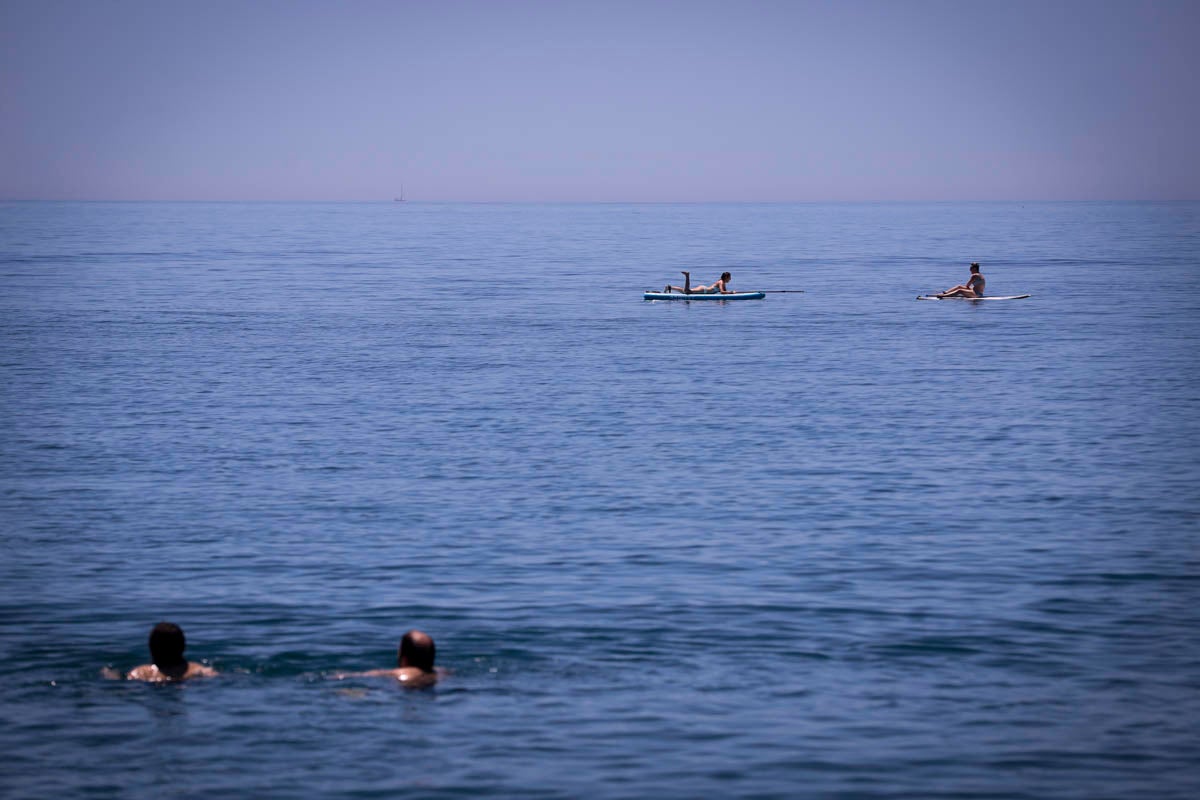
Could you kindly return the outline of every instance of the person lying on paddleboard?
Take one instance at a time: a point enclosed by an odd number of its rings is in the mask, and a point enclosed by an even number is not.
[[[980,272],[980,264],[976,262],[970,264],[971,276],[965,284],[959,285],[935,295],[939,297],[963,297],[967,298],[978,297],[983,297],[986,283],[985,279]]]
[[[735,293],[728,289],[727,284],[731,279],[731,273],[727,272],[722,273],[718,280],[709,286],[700,285],[693,288],[690,284],[690,272],[686,271],[681,271],[685,278],[685,283],[683,287],[673,286],[669,285],[664,288],[664,292],[669,293],[676,291],[686,294],[699,293]]]

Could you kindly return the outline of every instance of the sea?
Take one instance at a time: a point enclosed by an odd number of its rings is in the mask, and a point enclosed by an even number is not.
[[[1200,784],[1200,203],[457,204],[409,203],[0,203],[0,793],[7,798],[1081,798],[1197,798]],[[164,686],[105,678],[148,661],[147,633],[164,619],[185,629],[189,656],[218,670],[217,677]],[[414,627],[432,635],[445,677],[428,690],[349,673],[394,666],[400,636]],[[760,302],[651,302],[641,293],[681,282],[683,269],[704,284],[730,270],[732,288],[772,291]],[[969,262],[980,262],[990,295],[1032,295],[1026,300],[920,302],[915,297],[966,281]]]

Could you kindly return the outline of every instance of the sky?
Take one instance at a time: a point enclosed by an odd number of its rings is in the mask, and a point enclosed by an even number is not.
[[[0,200],[389,200],[401,193],[416,201],[753,202],[955,200],[1200,200],[1200,0],[895,0],[592,0],[317,0],[0,0]]]

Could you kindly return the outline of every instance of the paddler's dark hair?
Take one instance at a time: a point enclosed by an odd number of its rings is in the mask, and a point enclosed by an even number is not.
[[[721,280],[726,281],[732,280],[731,279],[731,273],[727,272],[723,272],[721,276]]]
[[[981,265],[977,262],[972,262],[969,267],[973,270],[979,270]]]
[[[186,640],[182,629],[173,623],[165,622],[160,622],[151,631],[149,637],[149,647],[153,663],[161,668],[175,666],[185,661],[183,654],[186,646]]]

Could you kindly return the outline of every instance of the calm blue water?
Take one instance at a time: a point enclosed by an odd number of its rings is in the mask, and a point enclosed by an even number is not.
[[[303,204],[33,204],[0,204],[0,753],[0,792],[10,797],[535,797],[1192,798],[1200,787],[1200,204],[566,205]],[[208,682],[166,687],[103,681],[99,669],[146,662],[145,634],[162,618],[185,627],[190,654],[224,673]],[[431,691],[405,691],[378,679],[333,680],[336,671],[391,666],[400,633],[414,626],[432,633],[451,677]],[[805,289],[745,303],[643,303],[640,291],[676,281],[688,266],[705,282],[730,269],[734,288]],[[1034,295],[1009,303],[921,303],[914,296],[964,281],[968,261],[982,261],[990,293]]]

